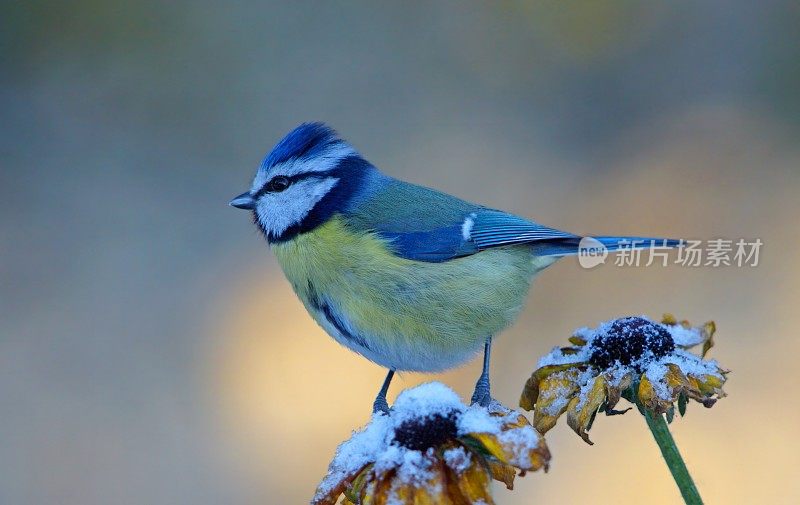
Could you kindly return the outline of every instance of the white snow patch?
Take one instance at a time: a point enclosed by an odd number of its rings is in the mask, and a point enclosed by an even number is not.
[[[497,422],[499,418],[495,416],[491,416],[487,410],[477,405],[473,405],[467,409],[458,421],[458,429],[459,435],[464,435],[468,433],[482,433],[497,434],[500,430],[500,424]]]
[[[715,360],[706,360],[685,350],[677,349],[672,354],[662,358],[661,361],[665,363],[672,363],[677,365],[685,375],[691,375],[696,377],[700,377],[704,375],[711,375],[721,379],[724,378],[720,371],[719,363]]]
[[[386,435],[390,427],[390,419],[386,415],[378,414],[373,416],[371,422],[361,431],[354,433],[350,440],[343,443],[338,447],[334,458],[325,477],[318,490],[317,496],[326,494],[341,481],[360,469],[365,465],[376,461],[376,455],[384,453],[387,449],[386,440]]]
[[[538,448],[540,441],[538,434],[529,426],[503,431],[502,427],[504,423],[516,421],[518,413],[498,406],[497,410],[505,415],[495,417],[485,408],[476,405],[468,407],[464,405],[454,391],[440,383],[433,381],[405,391],[398,396],[389,414],[377,413],[363,429],[354,433],[351,438],[340,445],[316,496],[323,496],[343,480],[349,478],[367,464],[373,463],[375,473],[381,475],[390,470],[397,470],[397,482],[416,485],[440,485],[431,481],[431,469],[436,457],[434,449],[429,449],[425,452],[409,449],[398,444],[395,440],[395,429],[408,420],[422,420],[430,416],[457,413],[456,426],[459,437],[470,433],[488,433],[499,437],[501,443],[510,444],[520,456],[519,464],[525,463],[522,459],[530,449]],[[444,463],[456,472],[463,472],[469,465],[473,456],[463,447],[455,447],[444,452]]]
[[[554,347],[551,352],[540,358],[537,364],[537,368],[552,365],[572,364],[586,362],[590,356],[590,351],[588,345],[581,348],[576,354],[565,354],[560,347]]]
[[[664,378],[669,371],[668,367],[666,365],[661,359],[650,363],[643,375],[650,381],[658,398],[665,400],[672,400],[672,393]]]
[[[668,330],[676,345],[685,348],[694,346],[702,343],[705,339],[701,330],[701,329],[692,327],[690,328],[684,328],[681,324],[675,325],[663,325]]]
[[[510,447],[512,456],[509,461],[512,465],[519,467],[524,467],[530,464],[530,461],[526,461],[529,455],[529,451],[538,447],[540,443],[540,436],[533,427],[528,425],[511,430],[507,430],[502,432],[497,436],[500,443],[508,448]]]
[[[667,325],[652,320],[645,316],[636,316],[644,319],[667,330],[674,340],[676,347],[674,351],[665,356],[658,358],[650,351],[646,351],[639,359],[629,365],[616,364],[607,370],[598,370],[588,364],[592,351],[592,343],[598,337],[607,334],[617,319],[606,321],[593,328],[583,327],[576,330],[573,334],[587,343],[579,347],[575,353],[569,354],[562,351],[560,347],[556,347],[538,361],[537,368],[552,365],[587,363],[587,369],[580,374],[576,382],[580,390],[578,394],[579,400],[577,408],[581,407],[587,400],[596,376],[602,372],[611,386],[618,386],[626,375],[634,377],[641,375],[637,370],[644,370],[644,374],[651,382],[658,397],[664,399],[672,399],[671,391],[663,379],[668,369],[666,365],[670,363],[677,365],[684,375],[699,377],[710,375],[723,379],[717,360],[706,360],[683,349],[701,344],[705,338],[700,328],[685,328],[680,325]],[[564,406],[564,402],[555,402],[550,405],[545,413],[554,416]]]
[[[394,402],[390,416],[395,427],[409,419],[418,419],[438,414],[445,415],[453,411],[461,412],[466,408],[456,393],[444,384],[437,382],[431,382],[403,391]]]
[[[548,389],[540,392],[542,401],[549,401],[548,405],[541,410],[545,415],[552,416],[556,416],[560,414],[567,405],[571,399],[573,391],[572,386],[560,384],[557,387]],[[566,376],[566,372],[556,372],[553,377],[558,378]]]
[[[471,465],[471,455],[462,447],[456,447],[446,450],[443,455],[444,459],[447,466],[456,472],[456,474],[461,474]]]

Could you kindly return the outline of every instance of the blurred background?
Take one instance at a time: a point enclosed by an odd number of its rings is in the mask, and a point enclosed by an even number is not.
[[[246,189],[261,157],[283,134],[302,121],[326,120],[386,173],[578,233],[763,239],[758,267],[580,267],[575,259],[561,261],[539,277],[520,322],[496,341],[493,363],[494,393],[512,407],[538,357],[566,340],[574,328],[622,315],[671,313],[698,323],[713,318],[719,329],[712,356],[732,370],[725,399],[709,411],[696,404],[672,428],[707,503],[797,503],[800,499],[798,428],[800,372],[796,312],[800,296],[800,226],[800,5],[791,1],[640,2],[620,0],[461,2],[345,2],[76,1],[0,1],[0,502],[4,504],[248,504],[308,502],[338,443],[366,421],[384,371],[336,344],[309,319],[247,215],[227,206],[228,199]],[[547,436],[554,455],[551,471],[519,478],[515,492],[495,489],[498,503],[579,502],[676,503],[681,499],[641,417],[632,414],[596,422],[589,448],[562,422]],[[423,381],[441,379],[468,398],[479,368],[472,364],[440,376],[400,375],[389,395]]]

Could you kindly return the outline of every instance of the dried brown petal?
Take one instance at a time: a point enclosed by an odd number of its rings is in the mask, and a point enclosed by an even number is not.
[[[575,397],[571,400],[567,409],[567,423],[584,441],[591,445],[594,445],[589,438],[587,431],[594,417],[606,398],[605,391],[606,381],[602,375],[595,379],[591,389],[584,397],[579,396]]]
[[[541,381],[550,375],[557,372],[574,368],[586,364],[580,363],[574,364],[550,365],[539,368],[532,373],[531,377],[527,380],[520,398],[519,406],[528,411],[533,410],[538,398],[540,390],[540,385]]]
[[[540,390],[538,399],[534,409],[533,426],[541,433],[546,433],[555,425],[557,420],[567,409],[569,399],[579,391],[579,387],[577,383],[578,371],[574,368],[552,374],[544,378],[539,385]]]

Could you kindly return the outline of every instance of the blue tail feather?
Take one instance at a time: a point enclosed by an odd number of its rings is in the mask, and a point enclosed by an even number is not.
[[[656,238],[649,237],[599,236],[601,237],[590,237],[602,244],[610,252],[618,251],[622,249],[644,249],[652,247],[657,248],[672,248],[677,247],[681,244],[681,240],[676,239]],[[568,238],[548,240],[533,244],[534,250],[534,254],[538,256],[565,256],[578,254],[580,247],[581,237]]]
[[[679,246],[681,241],[677,239],[642,237],[615,237],[603,236],[601,237],[591,237],[603,244],[610,251],[615,251],[624,248],[640,249],[653,247],[658,248],[665,248],[663,247],[673,248]]]

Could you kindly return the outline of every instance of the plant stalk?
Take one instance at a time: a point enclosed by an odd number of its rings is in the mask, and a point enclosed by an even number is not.
[[[673,477],[679,489],[684,500],[687,505],[702,505],[702,500],[695,484],[682,458],[668,427],[663,415],[656,415],[644,408],[644,416],[652,434]]]

